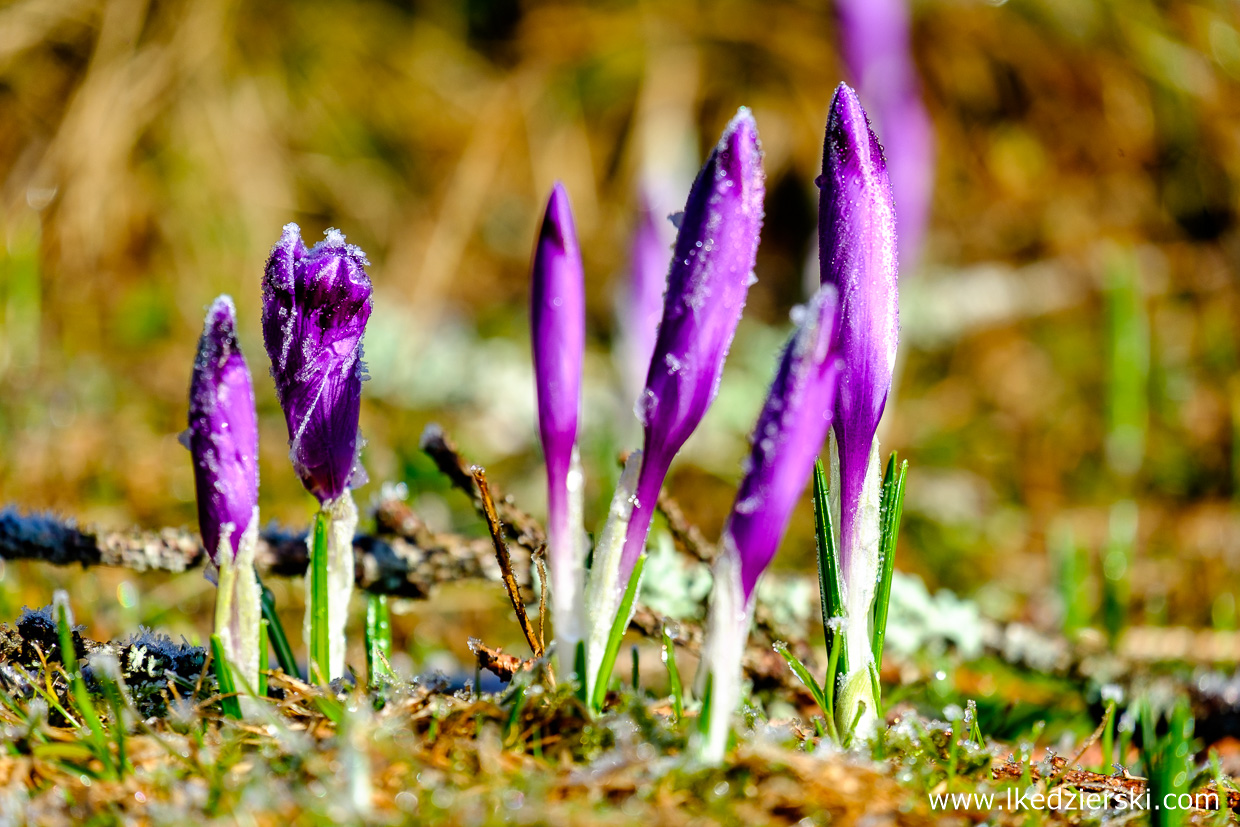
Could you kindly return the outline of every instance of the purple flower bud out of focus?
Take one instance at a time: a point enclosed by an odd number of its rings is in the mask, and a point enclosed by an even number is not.
[[[820,197],[820,259],[823,284],[835,285],[840,297],[839,351],[844,362],[835,403],[834,427],[839,452],[841,519],[841,574],[848,580],[857,507],[861,497],[874,438],[891,385],[898,340],[897,240],[893,196],[881,147],[853,90],[841,83],[832,103],[826,131]]]
[[[840,26],[842,55],[857,89],[885,140],[884,144],[895,203],[899,212],[897,223],[900,259],[908,264],[916,260],[927,221],[934,176],[934,143],[933,126],[922,100],[919,79],[910,46],[910,14],[907,0],[836,0]]]
[[[835,288],[828,285],[821,288],[807,309],[804,321],[787,344],[776,376],[752,435],[752,448],[733,508],[724,530],[724,544],[731,543],[739,557],[743,599],[748,603],[758,580],[775,555],[793,511],[808,482],[814,461],[824,442],[830,425],[841,364],[836,347],[839,305]]]
[[[189,407],[189,428],[184,437],[193,459],[200,529],[205,549],[216,563],[222,536],[227,533],[234,557],[238,550],[241,537],[254,517],[258,491],[257,453],[258,435],[255,405],[250,373],[236,338],[235,308],[230,297],[222,296],[213,303],[207,314],[191,379]]]
[[[363,332],[371,312],[371,283],[364,269],[369,263],[359,247],[347,244],[342,233],[328,229],[325,240],[307,250],[296,224],[285,225],[280,241],[274,246],[266,266],[264,281],[263,333],[278,397],[285,414],[290,443],[290,458],[305,487],[322,502],[334,500],[350,488],[364,483],[366,478],[359,461],[361,442],[358,425],[364,365],[361,360]]]
[[[623,352],[621,368],[625,381],[624,391],[634,400],[641,391],[650,365],[662,313],[669,266],[671,261],[671,224],[656,213],[647,195],[643,195],[631,247],[630,272],[619,300],[620,311],[618,316]]]
[[[643,460],[636,491],[636,499],[621,560],[619,590],[623,590],[646,541],[658,494],[673,458],[698,425],[716,395],[725,359],[741,315],[753,272],[763,218],[764,176],[756,125],[748,109],[741,108],[729,124],[691,188],[678,231],[660,326],[642,397],[637,402],[637,413],[644,427]]]

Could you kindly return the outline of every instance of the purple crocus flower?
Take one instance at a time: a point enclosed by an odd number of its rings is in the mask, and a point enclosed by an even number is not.
[[[193,459],[200,529],[205,549],[214,563],[220,564],[221,538],[228,537],[227,551],[235,558],[240,548],[241,538],[254,519],[258,492],[257,452],[258,432],[251,376],[238,344],[234,303],[228,296],[221,296],[213,304],[207,314],[191,379],[188,429],[185,440]]]
[[[842,55],[849,72],[885,140],[885,146],[895,202],[899,210],[898,226],[900,258],[907,263],[916,261],[927,221],[933,184],[934,144],[933,127],[921,96],[919,79],[910,48],[910,16],[907,0],[836,0],[840,26]]]
[[[534,254],[531,293],[531,326],[540,436],[546,462],[548,485],[548,542],[554,618],[562,663],[569,669],[572,665],[583,615],[584,540],[582,534],[582,480],[576,448],[580,407],[585,330],[584,275],[569,199],[563,186],[557,182],[551,192]]]
[[[838,447],[841,513],[841,574],[847,583],[858,547],[858,510],[867,481],[875,435],[891,385],[898,340],[897,240],[893,196],[881,147],[853,90],[843,83],[836,90],[827,125],[821,179],[819,227],[822,281],[839,290],[841,308],[840,351],[844,364],[835,405],[834,430]]]
[[[824,285],[806,310],[805,321],[788,342],[776,376],[751,437],[751,449],[745,472],[724,530],[724,546],[735,548],[739,561],[743,600],[749,603],[758,580],[775,555],[794,508],[803,493],[817,455],[823,446],[832,420],[837,386],[842,363],[836,350],[839,304],[834,286]]]
[[[641,392],[648,372],[663,311],[664,297],[672,255],[670,222],[658,215],[648,194],[642,194],[637,225],[632,239],[629,277],[625,283],[619,301],[618,321],[620,330],[622,353],[621,371],[625,382],[624,391],[634,401]]]
[[[763,217],[764,181],[761,150],[754,119],[747,108],[739,109],[692,185],[679,227],[658,334],[642,397],[637,402],[637,413],[644,427],[643,460],[636,488],[636,498],[622,554],[617,588],[623,592],[636,561],[643,552],[659,492],[673,458],[700,422],[716,394],[726,356],[742,312],[753,271]]]
[[[371,283],[364,269],[369,263],[360,248],[347,244],[339,230],[327,230],[325,239],[307,251],[296,224],[287,224],[267,263],[264,280],[263,333],[278,397],[286,417],[292,461],[305,486],[322,504],[336,499],[348,489],[366,481],[359,459],[361,443],[358,426],[363,365],[361,358],[363,333],[371,311]]]
[[[786,530],[793,509],[802,496],[817,455],[830,428],[841,363],[836,347],[839,306],[835,288],[827,284],[819,290],[804,315],[804,322],[789,341],[752,436],[752,448],[736,499],[723,531],[720,556],[714,568],[714,582],[701,677],[713,675],[711,717],[700,752],[705,761],[716,763],[723,758],[731,716],[740,700],[741,664],[753,611],[755,586],[774,556]]]

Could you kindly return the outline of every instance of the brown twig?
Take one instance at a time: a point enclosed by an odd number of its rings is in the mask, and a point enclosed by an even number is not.
[[[708,542],[698,527],[688,520],[678,502],[666,489],[662,487],[655,507],[664,517],[674,541],[689,555],[699,561],[708,564],[713,562],[716,552],[714,545]]]
[[[530,669],[538,662],[536,658],[525,660],[503,652],[501,648],[494,648],[486,646],[481,640],[472,636],[468,641],[469,650],[475,655],[479,667],[485,669],[504,681],[511,681],[517,672]]]
[[[542,596],[539,602],[539,622],[538,635],[544,651],[546,647],[546,634],[549,584],[546,561],[546,548],[544,545],[534,554],[532,559],[536,566],[542,591]]]
[[[420,447],[456,488],[469,496],[479,514],[486,518],[483,499],[472,474],[473,465],[465,460],[455,445],[438,424],[430,423],[424,430],[420,440]],[[504,525],[508,537],[532,553],[545,544],[545,533],[540,523],[513,503],[509,497],[502,495],[497,489],[492,488],[493,507]]]
[[[427,599],[441,583],[467,579],[501,580],[501,574],[487,540],[429,531],[404,503],[393,500],[380,504],[379,513],[387,515],[389,522],[380,519],[380,534],[355,536],[356,586],[371,593],[414,599]],[[0,557],[7,560],[30,559],[63,566],[113,566],[139,571],[184,572],[203,565],[207,559],[196,533],[178,529],[112,531],[80,528],[72,521],[41,514],[23,514],[11,508],[0,511]],[[305,573],[309,558],[304,532],[269,527],[261,533],[256,563],[260,576],[299,576]]]
[[[508,593],[521,628],[536,658],[543,656],[544,648],[528,617],[513,570],[507,544],[504,538],[504,529],[496,510],[484,469],[479,466],[472,466],[471,475],[480,495],[482,510],[492,537],[495,554],[502,573],[502,581]]]

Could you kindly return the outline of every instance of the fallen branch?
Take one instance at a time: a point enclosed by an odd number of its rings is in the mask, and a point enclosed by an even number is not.
[[[522,631],[535,657],[543,657],[544,645],[538,633],[536,633],[528,617],[523,599],[512,567],[510,555],[504,536],[504,530],[496,511],[484,468],[475,465],[471,470],[471,474],[479,490],[482,502],[484,515],[491,535],[496,558],[501,570],[503,584],[507,592]]]
[[[429,598],[439,584],[465,579],[502,580],[489,539],[430,532],[403,502],[383,502],[377,510],[386,516],[378,535],[358,535],[354,540],[357,587],[372,593],[415,599]],[[181,529],[110,531],[78,527],[74,522],[43,514],[23,514],[11,508],[0,511],[0,558],[7,560],[31,559],[63,566],[109,566],[141,571],[184,572],[203,565],[206,559],[198,534]],[[262,532],[256,562],[260,575],[294,577],[305,573],[308,563],[306,533],[270,526]],[[526,559],[517,566],[523,585],[528,583]],[[399,527],[392,525],[396,515],[400,515]]]

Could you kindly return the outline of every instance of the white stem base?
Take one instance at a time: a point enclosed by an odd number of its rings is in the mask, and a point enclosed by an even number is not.
[[[882,473],[879,457],[879,446],[876,438],[872,444],[861,494],[852,525],[853,535],[846,544],[841,537],[837,547],[848,550],[848,567],[844,574],[844,597],[846,612],[845,636],[848,654],[847,673],[839,691],[836,707],[836,721],[842,737],[852,728],[854,739],[865,739],[877,729],[878,721],[870,671],[873,664],[870,618],[881,562],[881,495]],[[833,497],[839,486],[838,455],[837,444],[833,436],[831,441],[832,481]],[[858,719],[858,711],[864,702],[864,707]]]
[[[575,446],[567,479],[568,505],[568,537],[549,537],[548,561],[550,565],[550,588],[552,615],[561,674],[568,676],[574,671],[577,643],[581,641],[586,620],[585,589],[586,538],[584,528],[584,476],[578,451]],[[568,547],[563,549],[554,546],[562,543]]]
[[[256,506],[250,522],[240,539],[235,559],[230,540],[230,532],[224,532],[217,555],[218,575],[215,615],[215,631],[219,635],[224,652],[236,674],[251,692],[256,691],[258,684],[260,625],[262,617],[260,589],[254,567],[258,536],[258,511]]]
[[[641,462],[641,451],[635,451],[630,454],[613,496],[608,517],[597,543],[585,595],[585,610],[587,618],[586,671],[587,697],[592,697],[599,667],[603,659],[611,629],[619,608],[620,598],[627,584],[618,584],[620,564],[629,522],[633,509],[636,484]]]
[[[744,601],[739,556],[729,535],[725,533],[721,552],[713,568],[714,583],[711,597],[703,656],[695,682],[695,693],[700,697],[704,694],[708,677],[710,682],[710,704],[706,735],[695,735],[693,749],[701,763],[718,766],[725,757],[733,716],[741,702],[743,683],[743,661],[755,600]]]
[[[349,606],[355,583],[355,565],[353,541],[358,521],[358,512],[350,492],[346,490],[341,496],[321,505],[328,517],[327,536],[328,625],[329,629],[329,681],[345,675],[346,634]],[[308,652],[312,651],[311,621],[313,612],[311,583],[313,568],[313,530],[307,538],[312,563],[307,568],[305,579],[306,611],[303,624],[303,632]]]

